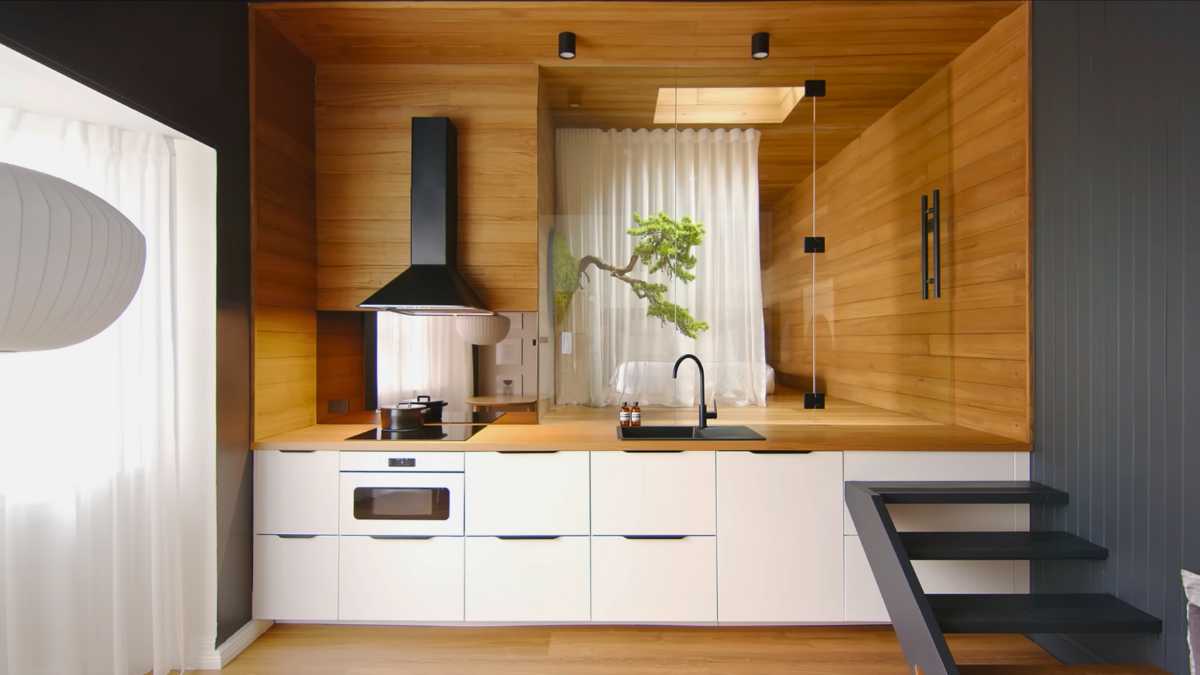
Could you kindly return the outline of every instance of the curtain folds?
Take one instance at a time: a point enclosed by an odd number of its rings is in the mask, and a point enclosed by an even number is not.
[[[86,342],[56,351],[0,354],[0,602],[0,675],[83,673],[164,673],[183,664],[187,628],[183,598],[186,581],[181,561],[181,476],[176,341],[175,253],[171,140],[165,137],[0,108],[0,160],[56,175],[96,193],[124,213],[147,237],[147,262],[142,285],[127,311],[110,327]]]
[[[458,334],[454,317],[425,317],[407,316],[389,312],[379,312],[377,320],[377,387],[380,406],[389,406],[422,394],[447,401],[450,407],[443,413],[465,413],[467,407],[465,399],[473,393],[474,370],[472,347]]]
[[[672,380],[669,366],[683,353],[693,352],[705,362],[709,400],[715,397],[727,405],[765,405],[767,389],[759,243],[758,150],[760,133],[754,129],[646,130],[559,129],[556,140],[556,195],[558,212],[554,236],[564,238],[573,256],[593,255],[622,267],[632,256],[634,241],[626,232],[637,213],[647,217],[661,211],[678,220],[686,215],[706,226],[706,237],[696,251],[695,281],[686,284],[659,273],[651,275],[640,263],[629,276],[669,285],[669,299],[711,326],[694,340],[657,319],[646,316],[646,301],[636,298],[628,285],[593,267],[563,317],[555,317],[559,330],[569,332],[569,349],[560,346],[557,399],[560,404],[613,405],[624,401],[681,406],[699,403],[698,380],[692,372]]]

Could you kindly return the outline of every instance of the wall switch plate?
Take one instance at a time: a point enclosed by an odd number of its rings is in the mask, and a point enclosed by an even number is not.
[[[573,353],[573,333],[564,330],[561,334],[561,342],[560,353],[568,355]]]

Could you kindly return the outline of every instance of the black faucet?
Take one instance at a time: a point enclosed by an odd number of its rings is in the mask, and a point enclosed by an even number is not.
[[[712,419],[716,419],[718,415],[716,398],[714,395],[714,403],[712,412],[708,412],[705,402],[705,379],[704,368],[700,359],[693,354],[688,353],[678,358],[674,365],[673,372],[673,378],[677,378],[680,365],[686,360],[693,360],[696,364],[698,369],[700,381],[699,428],[704,428],[708,427],[707,420]]]

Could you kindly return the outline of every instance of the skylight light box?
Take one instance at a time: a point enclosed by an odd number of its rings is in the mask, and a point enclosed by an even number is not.
[[[654,119],[654,124],[718,124],[737,125],[778,124],[783,123],[804,96],[804,86],[788,87],[659,88]]]

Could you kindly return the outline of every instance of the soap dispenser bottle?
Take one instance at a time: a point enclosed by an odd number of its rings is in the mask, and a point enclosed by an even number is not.
[[[641,427],[641,411],[638,400],[637,402],[636,400],[631,410],[630,425],[634,427]]]
[[[629,427],[631,423],[631,410],[627,402],[622,402],[619,412],[619,425],[622,427]]]

